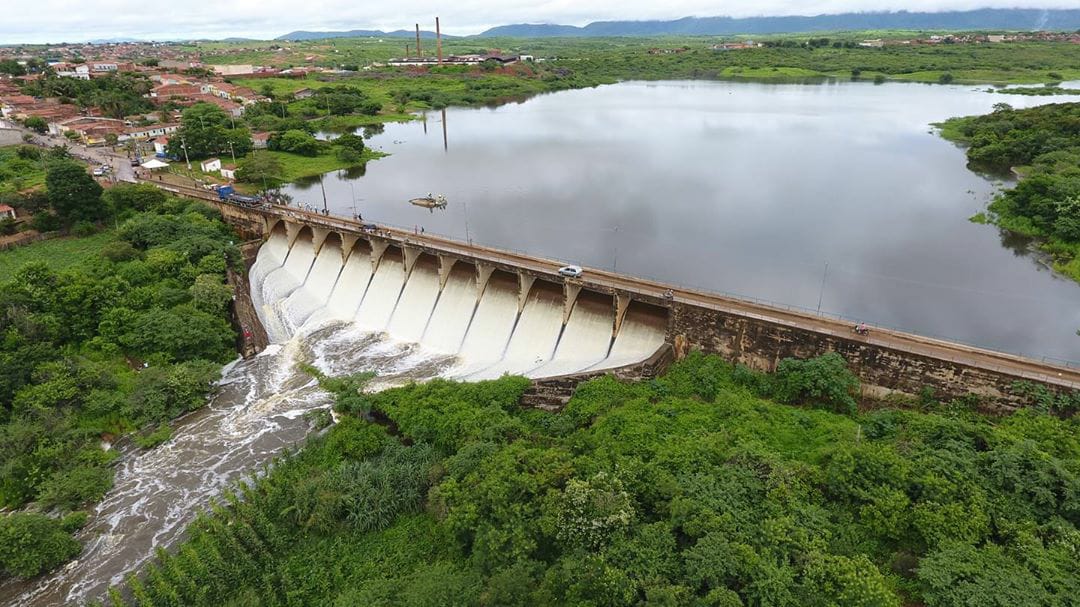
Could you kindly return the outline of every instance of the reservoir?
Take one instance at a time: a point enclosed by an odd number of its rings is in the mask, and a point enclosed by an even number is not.
[[[548,95],[492,109],[452,108],[413,122],[388,125],[367,144],[391,155],[357,170],[338,172],[285,187],[296,201],[322,208],[324,188],[330,212],[350,217],[354,208],[367,220],[407,227],[672,283],[815,310],[851,319],[1040,358],[1080,361],[1080,285],[1054,275],[1040,256],[1028,253],[1028,242],[969,221],[1005,183],[967,169],[964,150],[938,136],[930,125],[953,116],[983,114],[1002,102],[1018,107],[1080,99],[1075,97],[1030,97],[986,92],[986,87],[856,82],[797,85],[696,82],[634,82]],[[446,195],[449,207],[434,211],[408,204],[409,199],[429,193]]]

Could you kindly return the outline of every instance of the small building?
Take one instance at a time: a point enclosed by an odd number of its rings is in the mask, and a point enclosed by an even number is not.
[[[154,138],[153,143],[155,154],[156,156],[163,157],[167,154],[167,147],[169,142],[169,138],[164,136]]]
[[[231,180],[236,180],[236,172],[237,166],[233,164],[229,164],[227,165],[222,165],[220,169],[220,175],[224,178]]]
[[[16,220],[16,212],[14,208],[8,205],[4,204],[0,204],[0,220],[7,219]]]
[[[988,42],[995,43],[1001,43],[1005,41],[1006,37],[1003,35],[988,35],[987,38]]]
[[[253,147],[255,149],[266,149],[268,146],[268,141],[271,135],[269,132],[254,132],[251,136]]]
[[[216,158],[212,158],[201,162],[200,167],[201,171],[205,173],[220,172],[222,165],[221,160]]]
[[[311,88],[303,88],[298,90],[293,93],[293,97],[298,100],[308,99],[313,96],[314,92]]]

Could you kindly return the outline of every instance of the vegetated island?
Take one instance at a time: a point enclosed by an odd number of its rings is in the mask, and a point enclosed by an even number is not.
[[[1080,577],[1080,446],[1076,395],[1059,397],[1022,385],[1035,406],[1001,418],[975,414],[976,397],[940,404],[931,393],[877,410],[856,413],[854,395],[858,382],[837,353],[806,361],[786,359],[771,376],[694,353],[659,379],[629,384],[607,376],[581,385],[563,412],[522,409],[518,400],[531,383],[520,376],[470,384],[440,380],[369,394],[362,391],[370,375],[320,380],[336,397],[341,421],[293,455],[280,459],[267,475],[239,489],[193,523],[186,540],[110,592],[109,605],[346,605],[387,606],[557,605],[818,606],[1066,605],[1077,594]]]
[[[1011,232],[1037,239],[1041,249],[1053,258],[1055,271],[1080,282],[1080,103],[1062,103],[1017,110],[1006,104],[996,104],[993,113],[981,116],[953,118],[939,125],[943,137],[967,146],[967,156],[973,168],[1001,173],[1011,170],[1021,178],[1016,186],[1003,192],[989,206],[984,219]]]

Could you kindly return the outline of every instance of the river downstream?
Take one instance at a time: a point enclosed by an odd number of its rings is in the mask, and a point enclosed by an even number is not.
[[[998,349],[1071,360],[1080,359],[1080,286],[1054,275],[1020,243],[966,218],[983,208],[1002,184],[968,171],[963,151],[932,133],[929,124],[952,116],[987,112],[1000,101],[1020,107],[1067,100],[994,95],[972,87],[853,83],[795,85],[701,82],[631,83],[548,95],[495,109],[451,109],[411,123],[388,125],[368,143],[391,154],[359,171],[334,173],[322,179],[331,212],[403,226],[686,285],[771,300]],[[481,377],[496,366],[463,370],[462,361],[445,352],[468,342],[465,326],[434,307],[415,335],[435,347],[392,338],[379,328],[345,321],[323,312],[341,304],[332,296],[349,267],[327,266],[325,278],[313,256],[306,272],[332,286],[304,293],[283,274],[288,255],[261,255],[251,273],[253,294],[274,343],[261,356],[229,365],[210,404],[178,421],[172,440],[154,450],[124,453],[113,486],[78,537],[86,546],[78,559],[49,577],[0,587],[0,604],[36,606],[76,604],[95,599],[162,548],[173,544],[196,514],[227,486],[251,475],[312,431],[307,412],[330,406],[329,398],[296,364],[304,361],[332,374],[376,370],[383,385],[443,375]],[[322,207],[322,191],[316,180],[287,188],[297,201]],[[449,207],[431,212],[408,204],[407,199],[430,192],[447,195]],[[535,361],[534,369],[569,369],[557,359]],[[392,309],[383,328],[395,327]],[[461,293],[472,293],[462,277]]]

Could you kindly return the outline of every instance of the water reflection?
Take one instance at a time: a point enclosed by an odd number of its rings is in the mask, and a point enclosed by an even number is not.
[[[969,87],[836,81],[813,86],[717,82],[631,83],[548,95],[494,109],[451,109],[411,123],[389,124],[367,143],[391,156],[370,163],[363,177],[336,172],[324,180],[330,211],[349,217],[354,199],[364,218],[573,262],[814,309],[821,294],[824,312],[1014,352],[1080,360],[1080,287],[1053,275],[1013,237],[1003,237],[996,228],[967,221],[993,198],[1000,185],[967,169],[963,150],[935,135],[929,125],[951,116],[987,113],[1002,96]],[[447,212],[432,214],[407,202],[430,191],[448,197]],[[298,201],[322,208],[321,190],[307,185],[288,189]],[[1025,97],[1009,100],[1016,108],[1046,103],[1046,99]],[[821,293],[823,263],[830,262],[829,276]]]

